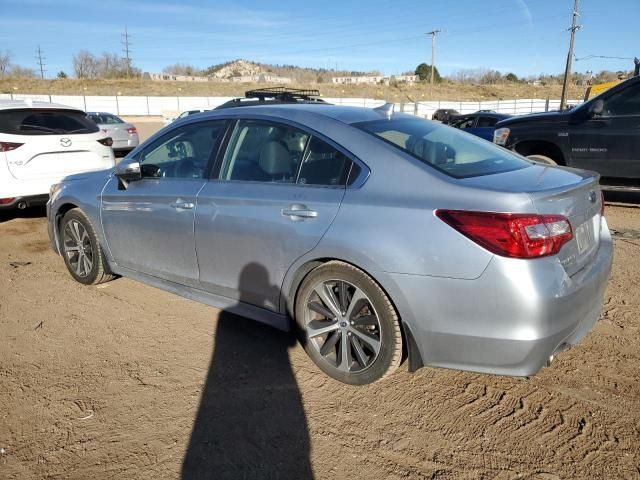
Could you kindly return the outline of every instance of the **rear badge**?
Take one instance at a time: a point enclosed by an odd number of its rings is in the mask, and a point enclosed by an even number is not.
[[[595,191],[594,192],[593,190],[589,192],[589,201],[592,203],[596,203],[597,197]]]
[[[71,146],[72,142],[71,139],[67,138],[63,138],[61,139],[60,140],[60,145],[64,147],[68,147]]]

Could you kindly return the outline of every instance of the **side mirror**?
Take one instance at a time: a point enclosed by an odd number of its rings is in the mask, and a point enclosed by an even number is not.
[[[140,163],[136,160],[127,160],[125,159],[118,164],[115,169],[115,174],[125,185],[130,182],[140,180],[142,177]]]
[[[588,110],[589,117],[592,118],[592,117],[599,116],[603,113],[604,109],[604,102],[602,99],[598,99],[593,102],[590,106]]]

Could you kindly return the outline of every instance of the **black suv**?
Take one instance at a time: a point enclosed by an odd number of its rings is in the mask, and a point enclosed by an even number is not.
[[[513,117],[499,122],[494,133],[494,142],[539,162],[562,165],[598,171],[602,176],[636,182],[640,180],[640,77],[633,77],[606,91],[589,101],[569,110]]]

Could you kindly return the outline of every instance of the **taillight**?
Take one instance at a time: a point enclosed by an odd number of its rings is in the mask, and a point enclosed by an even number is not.
[[[573,238],[571,225],[566,217],[558,215],[515,214],[449,210],[436,210],[435,215],[446,223],[481,246],[498,255],[514,258],[538,258],[558,253],[562,246]]]
[[[602,190],[600,191],[601,201],[601,216],[604,216],[605,210],[605,203],[604,194]]]
[[[0,142],[0,152],[7,152],[15,149],[23,145],[23,143],[5,142]]]
[[[10,197],[8,198],[0,198],[0,205],[7,205],[12,203],[15,199],[15,197]]]
[[[136,127],[129,127],[127,130],[128,133],[131,134],[136,134],[137,132],[137,131]]]
[[[103,145],[110,147],[113,145],[113,141],[111,137],[105,137],[107,138],[96,140]]]

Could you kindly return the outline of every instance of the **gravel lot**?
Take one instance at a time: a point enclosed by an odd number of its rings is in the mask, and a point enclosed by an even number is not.
[[[18,218],[0,216],[0,478],[20,479],[311,478],[566,479],[639,479],[640,471],[640,208],[608,207],[607,218],[616,231],[614,267],[601,320],[579,346],[560,355],[553,365],[529,380],[425,368],[411,375],[404,368],[380,384],[355,389],[328,379],[311,362],[290,335],[123,278],[94,288],[72,282],[61,259],[49,251],[45,220],[39,210]]]

